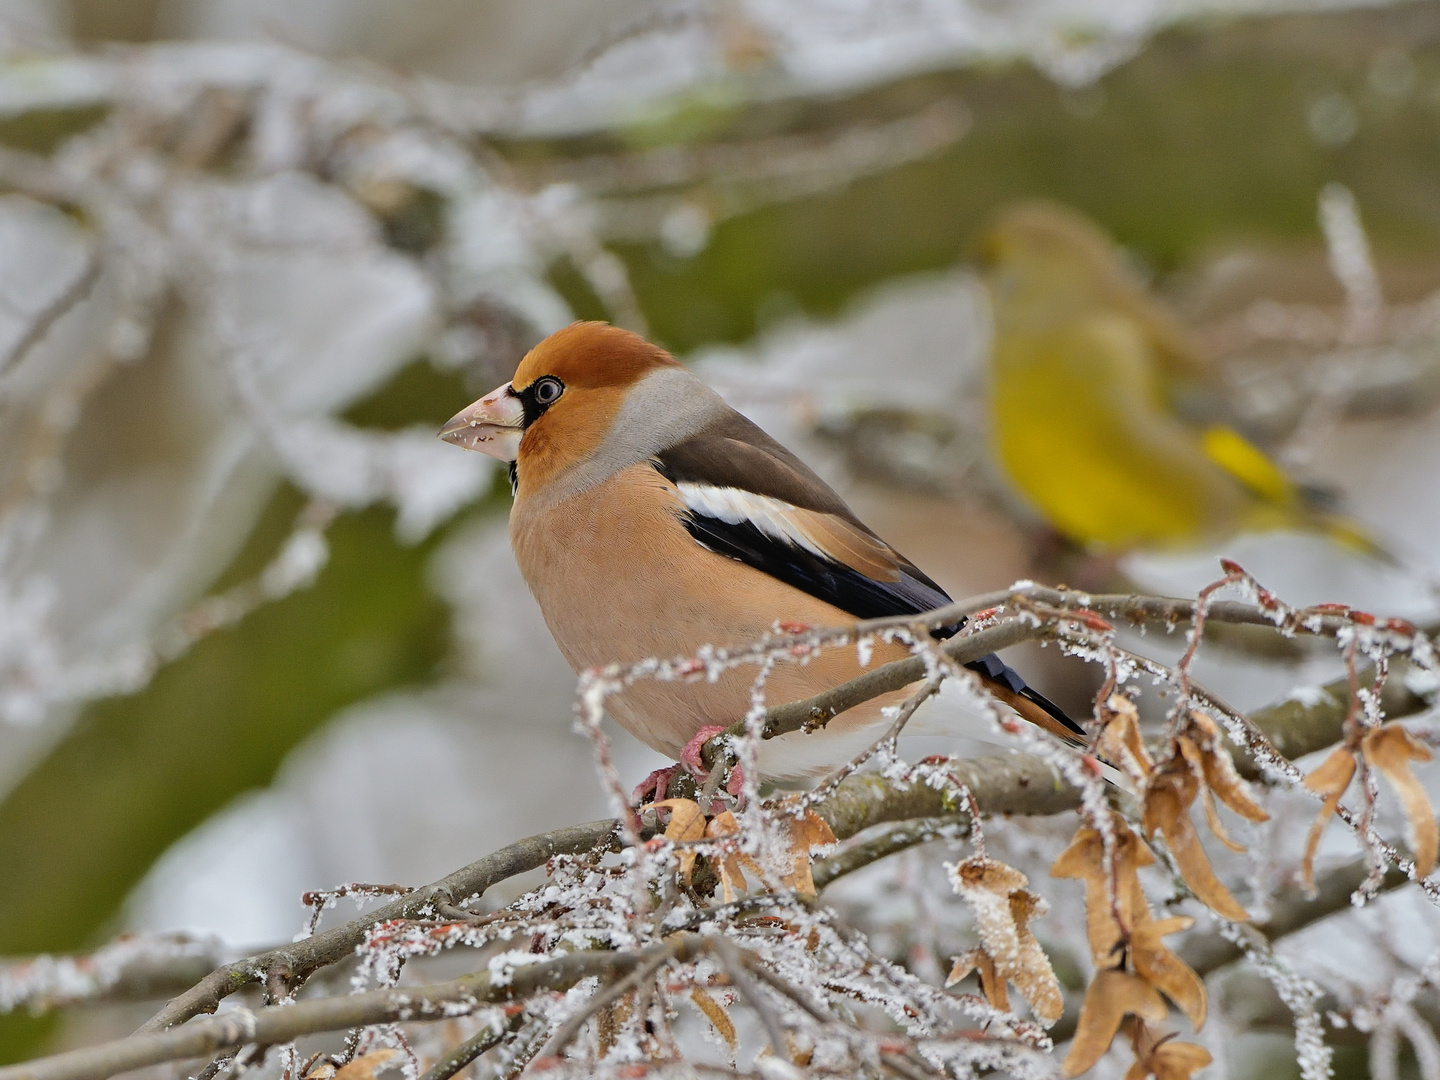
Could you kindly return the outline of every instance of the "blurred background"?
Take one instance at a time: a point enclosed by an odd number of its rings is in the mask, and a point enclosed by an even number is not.
[[[1023,579],[1193,595],[1228,553],[1292,603],[1335,601],[1434,622],[1440,538],[1440,4],[1257,0],[172,0],[3,0],[0,25],[0,956],[86,949],[124,931],[193,930],[237,947],[287,940],[303,926],[302,891],[352,881],[422,884],[515,838],[608,812],[570,713],[573,683],[512,563],[505,534],[508,486],[489,460],[435,441],[440,423],[507,377],[529,345],[575,318],[607,318],[660,341],[838,486],[863,518],[959,598]],[[1260,706],[1339,671],[1329,652],[1234,637],[1206,650],[1197,674],[1238,707]],[[1068,707],[1087,714],[1094,672],[1038,649],[1013,661]],[[51,1017],[0,1016],[0,1063],[72,1037]],[[621,773],[638,781],[659,759],[616,729]]]

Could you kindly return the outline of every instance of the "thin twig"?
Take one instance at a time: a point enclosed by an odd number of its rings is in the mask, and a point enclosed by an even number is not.
[[[715,946],[729,978],[741,992],[764,1027],[774,1055],[787,1062],[791,1060],[787,1038],[778,1018],[765,1000],[745,964],[737,947],[724,936],[714,938]]]
[[[672,952],[667,948],[633,971],[623,979],[610,985],[587,1001],[584,1007],[565,1020],[552,1036],[540,1058],[559,1057],[563,1051],[574,1039],[588,1020],[602,1009],[619,1000],[653,977],[674,958]]]
[[[58,321],[89,295],[92,288],[100,276],[104,264],[97,251],[87,252],[85,263],[80,272],[56,297],[32,318],[25,332],[0,358],[0,373],[23,358],[37,344],[45,337]]]
[[[87,954],[31,957],[15,961],[0,961],[0,1014],[21,1009],[39,1012],[90,1002],[127,1000],[145,1001],[186,989],[194,984],[223,959],[227,951],[218,942],[169,935],[123,938]]]
[[[475,1035],[454,1047],[431,1067],[420,1080],[446,1080],[498,1044],[508,1035],[520,1029],[528,1015],[522,1007],[512,1006],[513,1011],[508,1014],[501,1023],[488,1025]]]
[[[749,972],[793,1002],[819,1023],[830,1023],[834,1021],[834,1017],[810,1000],[801,991],[763,964],[758,962],[752,953],[738,951],[740,961]]]
[[[842,877],[889,856],[918,845],[941,839],[961,839],[970,833],[971,816],[963,812],[952,816],[919,819],[903,822],[864,842],[828,858],[816,860],[812,867],[812,878],[818,890]]]

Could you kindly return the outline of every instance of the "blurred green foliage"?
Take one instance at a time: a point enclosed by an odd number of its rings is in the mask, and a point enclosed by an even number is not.
[[[239,626],[212,634],[163,671],[138,695],[102,701],[88,708],[73,730],[0,804],[0,948],[0,955],[80,948],[107,934],[125,896],[169,844],[246,790],[267,784],[286,753],[341,708],[390,687],[421,681],[433,673],[443,656],[448,612],[424,585],[424,566],[434,542],[406,548],[393,542],[391,512],[375,510],[343,517],[330,531],[331,558],[314,587],[256,611]],[[287,532],[302,497],[287,487],[274,498],[233,576],[258,567]],[[21,1058],[36,1028],[17,1024],[1,1028],[0,1060]]]
[[[431,679],[445,656],[448,610],[424,585],[425,564],[439,537],[409,548],[394,541],[392,512],[376,509],[342,517],[329,532],[331,558],[314,586],[255,612],[239,626],[214,633],[166,668],[139,694],[94,703],[53,751],[0,804],[0,955],[81,949],[107,937],[124,897],[170,844],[244,791],[269,784],[284,755],[343,707],[386,689]],[[419,361],[406,367],[384,388],[352,409],[347,419],[382,429],[442,421],[469,400],[459,379]],[[241,554],[214,587],[222,590],[259,572],[288,534],[304,498],[286,485],[276,492]],[[0,1063],[28,1057],[53,1026],[45,1020],[0,1015]]]
[[[1440,7],[1414,3],[1386,10],[1245,20],[1169,32],[1087,90],[1067,91],[1025,65],[930,74],[843,101],[763,106],[733,115],[727,138],[827,129],[856,118],[887,120],[941,99],[962,100],[974,119],[970,131],[946,152],[805,200],[772,205],[719,224],[705,250],[690,260],[668,254],[658,242],[621,248],[655,335],[679,353],[711,341],[743,341],[775,312],[835,313],[858,290],[896,275],[949,267],[966,254],[978,231],[999,207],[1014,199],[1040,195],[1080,209],[1161,271],[1182,267],[1204,249],[1245,241],[1319,244],[1315,196],[1327,181],[1341,181],[1353,189],[1376,247],[1403,255],[1440,250]],[[1353,109],[1354,136],[1329,146],[1315,132],[1315,111]],[[619,149],[594,138],[571,146],[515,149],[519,157]],[[599,315],[598,303],[567,272],[560,279],[587,314]]]
[[[88,129],[98,123],[108,114],[108,107],[96,105],[71,108],[38,110],[0,118],[0,145],[10,148],[48,155],[63,141]]]

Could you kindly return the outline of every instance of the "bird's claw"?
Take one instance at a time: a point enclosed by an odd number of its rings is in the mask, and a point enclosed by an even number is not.
[[[632,806],[642,806],[651,802],[658,802],[665,799],[670,785],[678,776],[683,774],[685,768],[680,765],[673,765],[652,771],[633,791],[631,796]]]
[[[708,775],[701,754],[704,744],[713,737],[726,731],[725,727],[712,725],[701,728],[682,750],[680,756],[680,763],[652,771],[634,790],[631,797],[633,805],[638,806],[664,800],[670,787],[678,777],[687,773],[702,784]],[[733,770],[727,791],[736,785],[741,774],[738,767]]]
[[[700,755],[705,743],[716,735],[724,733],[727,729],[723,726],[710,725],[701,728],[681,751],[680,760],[693,776],[702,781],[707,777],[707,770]]]

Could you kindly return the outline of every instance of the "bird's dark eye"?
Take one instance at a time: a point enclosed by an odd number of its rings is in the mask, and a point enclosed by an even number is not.
[[[542,406],[548,406],[558,399],[564,391],[564,385],[560,380],[552,376],[546,376],[536,380],[532,387],[535,401]]]

